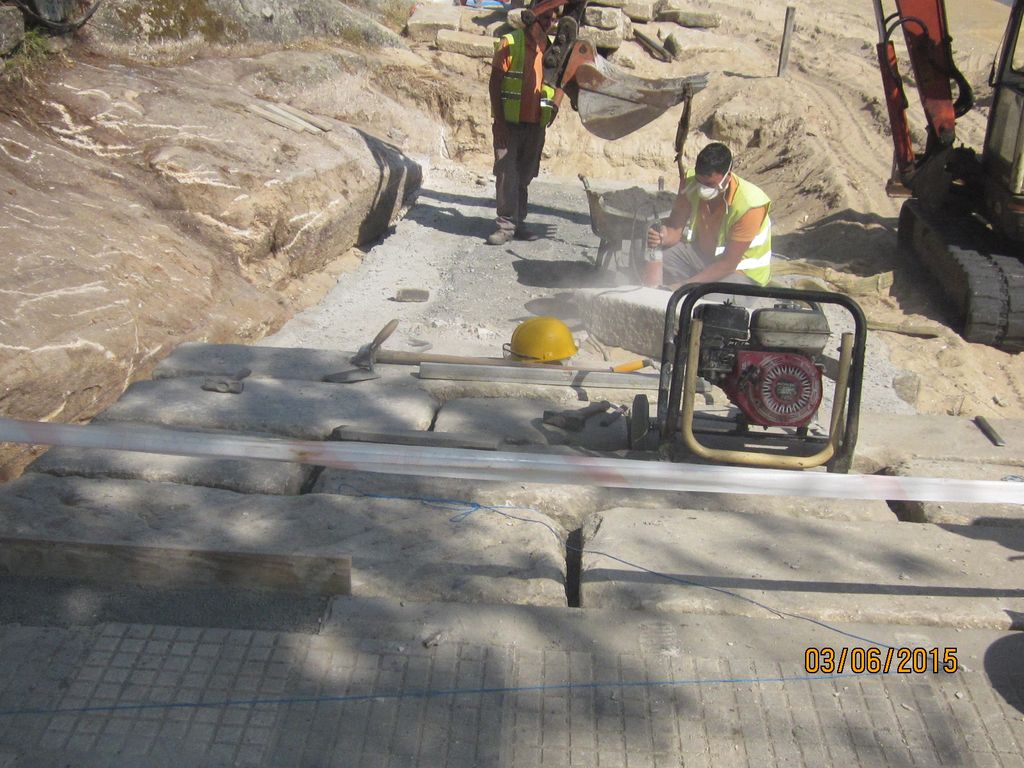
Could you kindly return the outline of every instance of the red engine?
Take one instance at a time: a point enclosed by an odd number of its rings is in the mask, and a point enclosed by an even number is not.
[[[746,416],[748,423],[763,426],[805,427],[813,420],[822,399],[822,369],[805,356],[797,353],[752,351],[737,351],[735,369],[721,381],[720,385],[730,399]]]
[[[751,425],[802,428],[812,423],[822,399],[822,367],[814,361],[824,348],[830,333],[826,317],[816,306],[809,309],[787,305],[756,310],[751,317],[746,309],[728,304],[698,306],[696,314],[704,322],[701,337],[699,375],[722,388],[730,400],[742,413],[746,422]]]

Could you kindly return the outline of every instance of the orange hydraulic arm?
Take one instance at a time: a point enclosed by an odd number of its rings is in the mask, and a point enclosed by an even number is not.
[[[895,148],[895,169],[901,181],[908,181],[918,166],[935,154],[953,145],[956,119],[966,113],[973,105],[973,95],[968,84],[953,62],[944,0],[895,0],[897,11],[888,15],[884,13],[881,0],[874,0],[879,36],[877,52]],[[916,156],[912,147],[906,111],[908,106],[891,37],[897,28],[902,28],[922,105],[926,116],[928,141],[923,155]],[[957,98],[954,102],[952,84],[957,84]]]

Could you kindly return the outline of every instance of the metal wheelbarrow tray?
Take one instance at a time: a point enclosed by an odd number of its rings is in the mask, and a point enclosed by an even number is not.
[[[635,270],[639,268],[638,262],[643,256],[647,230],[656,222],[667,218],[672,209],[676,193],[665,190],[657,191],[646,190],[640,187],[610,190],[597,190],[592,188],[587,178],[582,173],[579,177],[587,194],[592,232],[601,239],[594,265],[599,270],[607,269],[622,249],[624,241],[630,243],[628,266]]]

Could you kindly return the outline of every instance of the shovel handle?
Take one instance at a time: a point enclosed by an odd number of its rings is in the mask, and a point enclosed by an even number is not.
[[[399,319],[395,318],[389,322],[380,330],[371,343],[370,348],[372,350],[379,349],[384,342],[391,336],[396,329],[399,323]]]

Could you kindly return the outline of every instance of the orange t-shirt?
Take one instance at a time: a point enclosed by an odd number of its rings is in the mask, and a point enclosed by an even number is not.
[[[541,87],[543,83],[543,53],[546,47],[539,47],[533,44],[527,34],[525,41],[523,83],[522,96],[520,104],[520,123],[540,123],[540,107]],[[507,73],[511,65],[512,59],[511,54],[507,41],[503,40],[495,53],[492,66],[503,73]]]

